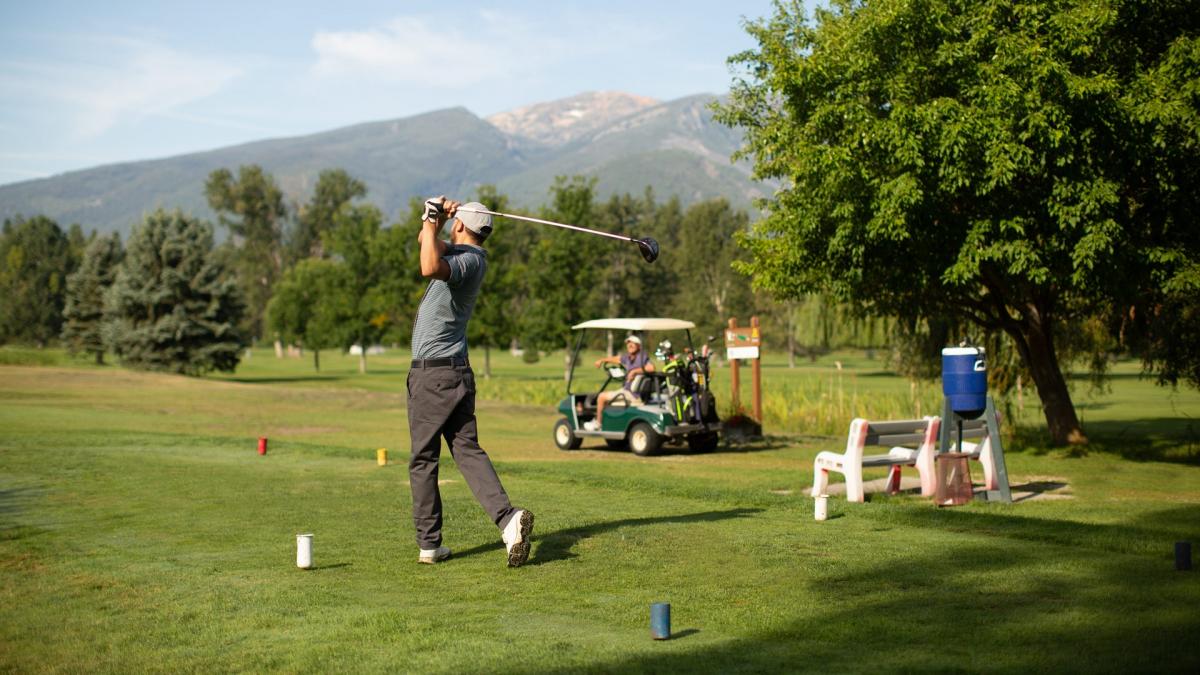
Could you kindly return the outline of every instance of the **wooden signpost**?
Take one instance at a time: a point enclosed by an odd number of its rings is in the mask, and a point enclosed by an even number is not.
[[[740,410],[740,388],[739,359],[751,360],[753,395],[753,416],[755,421],[761,425],[762,419],[761,392],[761,332],[758,317],[751,317],[751,324],[749,328],[738,328],[736,317],[729,319],[728,328],[725,332],[725,341],[728,359],[730,363],[732,384],[731,391],[735,410]]]

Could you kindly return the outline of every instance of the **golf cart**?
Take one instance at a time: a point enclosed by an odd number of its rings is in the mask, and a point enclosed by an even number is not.
[[[611,318],[587,321],[571,327],[580,332],[572,358],[566,396],[558,406],[563,416],[554,426],[555,444],[562,450],[576,450],[586,438],[602,439],[612,448],[626,447],[639,456],[653,455],[664,443],[685,441],[693,452],[705,452],[716,449],[719,439],[720,422],[713,397],[709,390],[709,348],[706,343],[698,353],[692,344],[690,330],[695,327],[693,322],[666,318]],[[656,351],[655,371],[635,376],[629,387],[637,398],[619,394],[604,407],[599,430],[588,429],[585,425],[596,418],[598,396],[607,390],[621,391],[626,375],[620,365],[605,368],[605,378],[598,388],[577,392],[573,390],[575,370],[589,330],[620,331],[627,334],[640,333],[644,346],[649,344],[648,333],[685,332],[685,347],[677,353],[669,340],[661,338]]]

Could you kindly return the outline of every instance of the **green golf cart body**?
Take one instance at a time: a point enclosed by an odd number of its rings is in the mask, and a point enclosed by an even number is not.
[[[606,378],[599,388],[586,391],[573,391],[575,372],[588,330],[619,331],[625,334],[641,334],[644,349],[649,353],[647,336],[653,333],[656,339],[682,331],[686,336],[686,345],[691,349],[691,331],[695,326],[692,322],[666,318],[609,318],[584,322],[572,327],[580,333],[572,356],[566,396],[557,407],[562,416],[554,425],[555,444],[562,450],[576,450],[586,438],[603,439],[610,448],[627,448],[639,456],[653,455],[665,443],[686,442],[690,449],[701,452],[715,449],[718,443],[720,426],[704,375],[687,374],[697,385],[697,393],[682,403],[680,388],[668,385],[664,364],[656,363],[656,372],[636,376],[630,387],[637,399],[620,394],[606,404],[598,431],[587,429],[584,425],[596,417],[596,397],[605,390],[619,390],[623,387],[625,372],[619,367],[606,368]]]

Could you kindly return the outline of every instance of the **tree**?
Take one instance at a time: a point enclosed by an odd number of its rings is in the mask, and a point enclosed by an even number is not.
[[[349,175],[344,169],[328,169],[320,171],[311,200],[299,209],[296,220],[296,226],[288,243],[288,257],[291,264],[308,257],[323,257],[325,254],[322,243],[322,235],[333,227],[335,217],[341,208],[355,199],[365,197],[367,190],[365,183]]]
[[[404,272],[398,268],[404,263],[391,254],[396,248],[380,244],[390,235],[382,229],[382,215],[377,207],[370,205],[350,205],[336,213],[334,227],[326,233],[325,245],[334,255],[335,260],[344,267],[346,276],[346,305],[339,314],[347,319],[342,335],[344,347],[358,345],[360,349],[359,371],[365,374],[367,349],[379,341],[392,323],[393,314],[390,310],[397,302],[393,286],[387,282]]]
[[[694,321],[704,335],[721,335],[730,317],[753,312],[755,304],[749,281],[732,268],[734,261],[746,256],[735,242],[735,235],[747,231],[750,217],[743,211],[735,211],[726,200],[720,198],[693,204],[684,214],[677,247],[670,263],[678,278],[680,290],[677,296],[677,306],[682,314]],[[744,326],[748,317],[742,316]]]
[[[468,324],[468,344],[484,349],[483,377],[491,378],[490,357],[491,349],[502,346],[517,335],[524,297],[524,264],[533,236],[532,228],[518,221],[494,222],[494,230],[484,244],[487,251],[487,268],[484,282],[476,301],[471,320]],[[478,189],[476,200],[492,211],[511,212],[507,197],[497,192],[493,185],[483,185]]]
[[[302,260],[286,272],[277,285],[268,309],[268,319],[271,329],[287,342],[298,342],[313,353],[315,371],[320,371],[320,350],[343,346],[347,341],[346,335],[353,319],[351,314],[354,304],[350,289],[354,280],[346,266],[334,261],[312,258]]]
[[[237,247],[236,269],[248,306],[248,329],[255,338],[263,335],[265,313],[275,282],[283,272],[282,232],[287,215],[282,193],[272,176],[257,165],[239,166],[237,179],[225,168],[210,173],[205,185],[205,194],[211,208],[218,214],[219,222],[229,230]]]
[[[102,364],[106,348],[103,331],[105,295],[113,282],[123,255],[119,234],[95,237],[86,248],[79,268],[67,278],[62,339],[71,353],[83,352],[93,354],[97,364]]]
[[[66,279],[74,270],[76,263],[68,238],[54,221],[41,215],[25,220],[19,217],[12,221],[6,220],[0,238],[0,342],[15,341],[32,343],[43,348],[61,333]]]
[[[144,222],[131,233],[125,257],[106,298],[106,312],[111,318],[105,326],[107,340],[124,364],[136,368],[197,375],[213,370],[234,371],[245,342],[236,327],[244,312],[244,303],[237,285],[227,270],[215,260],[211,227],[179,211],[167,212],[161,209],[146,216]]]
[[[601,230],[638,237],[653,236],[668,251],[667,260],[647,265],[632,248],[602,241],[599,250],[601,256],[597,270],[598,278],[592,303],[603,308],[602,314],[609,317],[630,316],[662,316],[667,314],[675,302],[677,252],[671,242],[662,240],[657,221],[657,208],[652,190],[648,188],[641,198],[630,194],[614,195],[596,210]],[[614,333],[608,330],[606,350],[610,355],[614,351]],[[672,232],[680,226],[676,221],[671,228]]]
[[[862,312],[895,317],[904,325],[935,318],[1008,335],[1034,379],[1052,438],[1057,443],[1086,443],[1061,367],[1080,348],[1100,354],[1103,344],[1079,345],[1077,325],[1114,307],[1119,317],[1138,307],[1144,317],[1176,287],[1193,288],[1199,239],[1194,223],[1200,174],[1198,13],[1186,2],[1034,0],[883,0],[869,3],[835,0],[809,23],[799,2],[777,3],[774,17],[746,26],[760,46],[731,59],[747,70],[717,114],[723,122],[746,129],[746,145],[738,155],[754,157],[756,177],[785,181],[768,205],[770,212],[744,240],[754,258],[741,269],[754,275],[755,283],[785,298],[825,290]],[[1152,365],[1188,358],[1168,351],[1151,356]]]
[[[569,378],[572,331],[571,326],[604,312],[593,289],[598,277],[597,266],[603,255],[600,245],[603,238],[547,227],[532,250],[527,277],[531,302],[523,318],[523,332],[527,340],[526,349],[566,347],[564,380]],[[570,179],[558,176],[551,190],[554,205],[543,214],[544,219],[592,228],[597,227],[593,201],[595,180],[577,176]]]

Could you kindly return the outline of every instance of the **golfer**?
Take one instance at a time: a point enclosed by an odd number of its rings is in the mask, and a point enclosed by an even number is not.
[[[631,388],[632,383],[636,376],[645,372],[654,372],[654,366],[644,352],[641,339],[635,335],[629,335],[625,341],[626,353],[617,356],[605,357],[597,360],[594,365],[598,368],[606,364],[619,365],[625,370],[625,378],[623,388],[617,391],[604,391],[597,398],[597,414],[595,419],[584,424],[585,429],[593,431],[601,430],[603,409],[610,401],[619,396],[623,397],[633,406],[641,403],[640,399]]]
[[[475,409],[476,382],[468,358],[466,329],[487,268],[487,256],[482,244],[492,231],[492,216],[458,210],[460,203],[440,197],[426,201],[419,238],[421,275],[430,280],[415,317],[412,338],[412,362],[408,377],[408,415],[412,449],[409,471],[420,563],[437,563],[451,556],[451,550],[442,544],[442,506],[437,478],[442,436],[446,439],[456,464],[476,498],[501,532],[510,568],[522,565],[529,558],[533,513],[512,506],[487,454],[479,445]],[[439,232],[449,217],[453,217],[449,244],[438,239]],[[466,207],[484,209],[482,204],[471,202]]]

